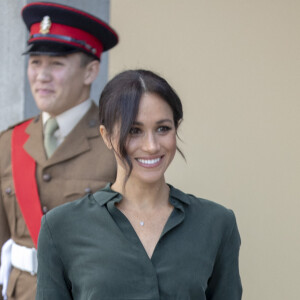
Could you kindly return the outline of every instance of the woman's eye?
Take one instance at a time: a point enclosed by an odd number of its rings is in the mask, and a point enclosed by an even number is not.
[[[158,128],[158,132],[166,132],[171,130],[172,129],[168,126],[162,126]]]
[[[136,127],[132,127],[129,132],[131,135],[136,135],[142,132],[141,131],[140,129]]]

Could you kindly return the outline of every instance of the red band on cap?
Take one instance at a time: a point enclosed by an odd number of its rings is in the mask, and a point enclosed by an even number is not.
[[[35,6],[39,5],[42,7],[48,6],[51,7],[55,7],[70,11],[75,13],[80,14],[88,18],[93,20],[98,23],[102,26],[109,30],[118,40],[118,36],[114,30],[107,24],[101,20],[94,16],[88,13],[66,5],[63,5],[58,3],[54,3],[48,2],[50,3],[44,2],[34,2],[26,5],[22,10],[23,12],[24,10],[24,9],[29,7],[31,6]]]
[[[80,29],[73,27],[56,23],[52,23],[48,33],[46,34],[42,34],[41,36],[35,37],[29,39],[29,43],[34,41],[43,40],[55,41],[60,42],[78,47],[83,49],[100,58],[101,54],[103,51],[103,46],[99,40],[95,37],[89,33]],[[30,35],[32,36],[40,33],[40,23],[36,23],[31,26],[30,31]],[[69,41],[65,39],[59,39],[59,36],[62,36],[73,39]],[[89,47],[86,47],[82,44],[75,41],[83,41]],[[56,35],[52,38],[51,35]]]

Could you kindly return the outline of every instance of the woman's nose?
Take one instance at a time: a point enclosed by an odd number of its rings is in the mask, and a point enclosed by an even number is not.
[[[143,147],[144,151],[145,151],[152,154],[158,152],[159,148],[160,148],[158,140],[155,134],[151,133],[150,134],[146,134],[144,139],[143,142]]]

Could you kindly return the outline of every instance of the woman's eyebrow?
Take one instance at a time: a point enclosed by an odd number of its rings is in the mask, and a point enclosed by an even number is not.
[[[163,119],[156,122],[156,124],[158,124],[167,123],[165,122],[173,124],[173,121],[170,119]],[[142,126],[143,124],[144,123],[137,121],[135,121],[134,120],[133,125]]]
[[[158,124],[167,123],[165,122],[170,123],[171,123],[172,125],[173,121],[174,120],[168,119],[163,119],[156,122]]]

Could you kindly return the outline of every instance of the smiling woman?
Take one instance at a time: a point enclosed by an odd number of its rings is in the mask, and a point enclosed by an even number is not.
[[[128,137],[125,148],[127,158],[130,162],[132,170],[130,180],[136,180],[137,182],[153,182],[163,180],[164,174],[168,166],[173,159],[176,151],[176,130],[173,119],[171,107],[163,100],[155,94],[145,93],[140,100],[138,115],[133,123],[133,127],[129,130]],[[119,139],[122,129],[115,128],[116,134],[115,133],[112,140],[108,135],[105,126],[101,124],[100,131],[107,145],[119,150]],[[122,164],[122,158],[119,153],[116,157],[119,162],[119,166],[126,169],[126,164]],[[124,178],[120,178],[120,183],[124,182]]]
[[[56,208],[43,217],[38,249],[38,286],[37,299],[138,299],[159,300],[179,299],[240,300],[242,291],[238,265],[240,238],[233,212],[215,203],[182,192],[166,183],[164,175],[176,152],[176,138],[177,130],[183,116],[181,101],[167,81],[152,72],[143,70],[134,70],[120,73],[106,85],[101,96],[99,106],[100,132],[107,147],[113,150],[117,161],[117,176],[115,181],[97,192],[75,202]]]
[[[149,163],[154,159],[160,168],[164,167],[160,180],[162,178],[165,171],[174,156],[176,148],[176,137],[177,129],[183,117],[182,105],[180,100],[176,93],[164,79],[148,71],[142,70],[137,71],[130,71],[122,73],[109,82],[103,92],[99,103],[100,131],[108,147],[113,148],[117,151],[117,158],[126,162],[127,174],[127,180],[133,168],[133,164],[139,163],[145,165],[155,167]],[[124,168],[124,164],[120,163],[120,167]],[[123,178],[120,182],[124,182]]]

